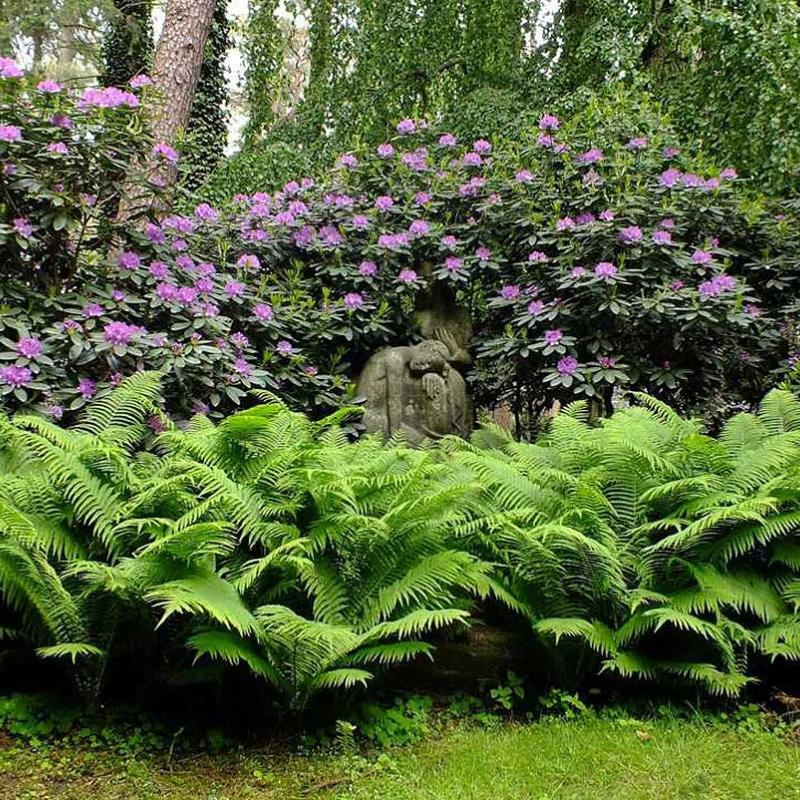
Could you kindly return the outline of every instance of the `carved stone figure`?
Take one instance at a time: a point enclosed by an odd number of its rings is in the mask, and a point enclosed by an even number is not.
[[[381,432],[387,436],[401,430],[410,444],[417,445],[426,438],[438,438],[451,433],[464,436],[469,432],[471,413],[464,379],[450,363],[454,354],[443,341],[430,339],[414,345],[381,349],[369,359],[359,379],[358,394],[365,398],[363,422],[368,432]]]
[[[387,436],[401,430],[410,444],[417,445],[426,438],[438,438],[450,434],[465,436],[471,431],[472,411],[465,380],[458,370],[472,363],[468,348],[471,332],[469,314],[458,304],[452,287],[432,279],[430,263],[419,266],[430,287],[418,295],[414,319],[423,340],[417,344],[383,349],[369,358],[358,381],[358,394],[365,399],[363,421],[368,432],[381,432]]]

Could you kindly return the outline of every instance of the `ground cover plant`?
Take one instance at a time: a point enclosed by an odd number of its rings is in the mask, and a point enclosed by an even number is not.
[[[89,721],[50,706],[50,717],[28,697],[0,698],[0,718],[5,724],[7,738],[0,752],[0,791],[34,800],[84,798],[88,792],[101,799],[128,796],[185,800],[212,792],[219,800],[326,798],[383,798],[390,794],[405,798],[515,798],[528,795],[579,798],[601,794],[623,800],[661,798],[724,798],[728,800],[756,800],[767,796],[797,797],[798,751],[788,735],[790,728],[751,708],[731,714],[683,713],[667,708],[643,716],[618,707],[599,714],[584,709],[565,719],[555,712],[525,723],[504,724],[495,716],[490,724],[465,717],[451,718],[451,707],[426,720],[435,734],[401,747],[388,745],[378,750],[360,747],[358,730],[341,720],[336,733],[326,739],[235,745],[219,732],[208,731],[201,740],[156,727],[139,716],[134,723]]]
[[[763,675],[770,662],[788,663],[800,657],[797,470],[800,466],[800,403],[786,391],[769,393],[757,414],[737,414],[715,438],[650,397],[595,427],[584,404],[562,411],[536,443],[517,444],[488,427],[469,444],[455,438],[417,451],[373,436],[350,443],[339,425],[352,410],[313,423],[274,399],[215,423],[200,414],[180,429],[158,413],[158,375],[143,372],[91,406],[79,425],[65,429],[42,417],[26,415],[1,420],[3,481],[0,487],[0,593],[7,646],[61,661],[87,699],[100,697],[104,682],[133,648],[145,654],[151,680],[196,670],[199,681],[241,668],[268,684],[284,706],[300,711],[320,692],[354,690],[398,662],[434,656],[437,630],[461,630],[494,606],[506,608],[550,654],[553,685],[594,683],[602,673],[734,696]]]

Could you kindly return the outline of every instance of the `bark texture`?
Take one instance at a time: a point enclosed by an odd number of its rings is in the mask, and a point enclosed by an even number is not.
[[[155,142],[171,144],[188,123],[193,100],[202,67],[205,46],[212,24],[216,0],[167,0],[164,24],[156,49],[152,73],[155,92],[150,110],[151,128]],[[154,197],[142,196],[130,180],[122,193],[116,220],[121,221],[138,217],[149,208],[158,211],[164,202],[156,204]],[[144,166],[151,183],[166,186],[173,184],[177,173],[175,168],[152,154]]]
[[[215,8],[215,0],[167,0],[164,25],[156,51],[152,76],[160,98],[158,107],[153,116],[153,132],[157,141],[171,142],[188,122],[193,98],[202,65],[205,45],[211,26]]]

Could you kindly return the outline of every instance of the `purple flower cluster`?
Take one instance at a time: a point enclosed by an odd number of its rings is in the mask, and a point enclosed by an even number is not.
[[[13,387],[15,389],[19,389],[31,382],[33,376],[30,368],[23,366],[12,365],[0,368],[0,383]]]

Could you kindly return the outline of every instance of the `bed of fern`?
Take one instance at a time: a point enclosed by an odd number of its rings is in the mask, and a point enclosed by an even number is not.
[[[80,423],[67,430],[37,416],[0,417],[0,651],[54,661],[86,697],[97,698],[119,665],[137,659],[151,680],[171,681],[177,675],[210,682],[226,671],[244,670],[271,687],[287,708],[301,710],[319,693],[346,692],[409,659],[435,658],[435,645],[446,629],[457,632],[493,610],[525,627],[549,655],[552,681],[594,679],[600,672],[636,682],[664,682],[715,694],[736,695],[773,665],[800,659],[800,402],[786,392],[772,391],[755,414],[737,414],[715,438],[654,399],[639,395],[632,406],[593,426],[579,403],[559,413],[536,443],[517,443],[500,430],[485,426],[468,443],[454,438],[417,450],[367,437],[352,443],[340,427],[351,411],[313,422],[272,397],[217,424],[199,415],[180,430],[164,418],[155,426],[159,377],[142,372],[90,408]]]

